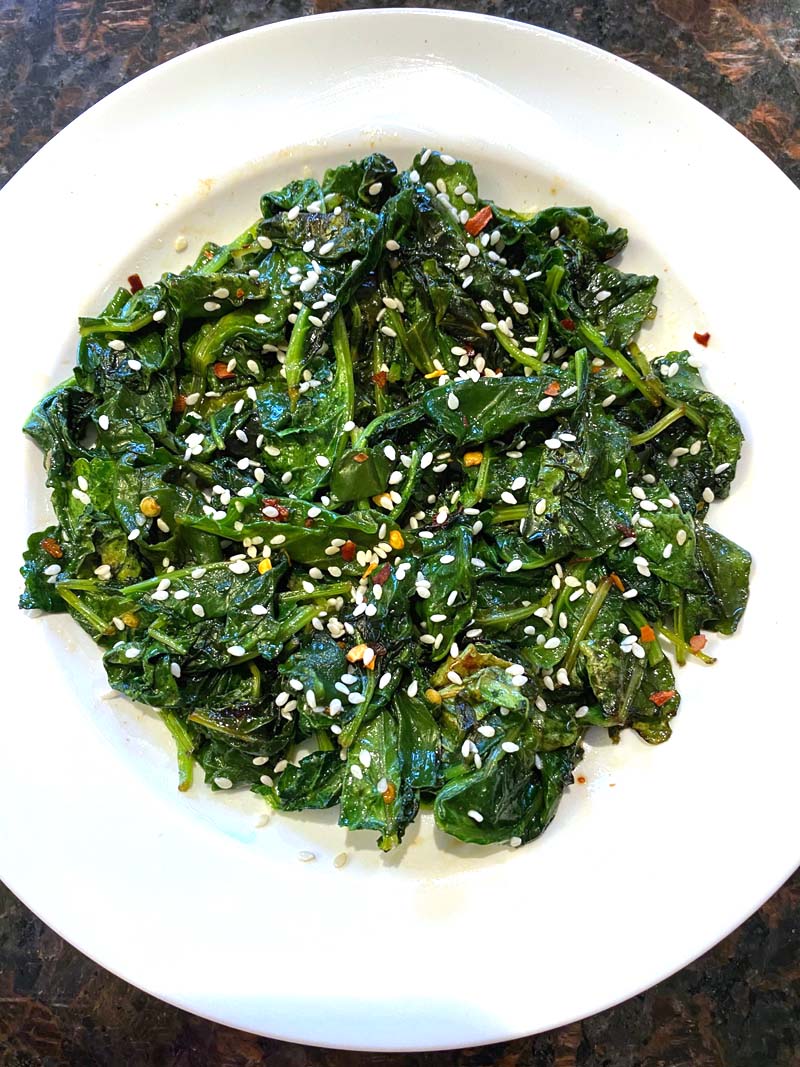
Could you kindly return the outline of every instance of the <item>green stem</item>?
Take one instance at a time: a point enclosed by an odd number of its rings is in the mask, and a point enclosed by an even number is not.
[[[494,612],[490,615],[483,616],[479,614],[475,614],[475,623],[480,626],[491,629],[500,627],[505,628],[526,619],[535,613],[540,606],[536,603],[531,603],[530,605],[513,609],[503,612]]]
[[[105,634],[113,624],[103,619],[87,606],[82,603],[79,597],[69,589],[63,587],[67,583],[58,583],[56,587],[58,593],[65,602],[76,612],[80,615],[100,634]]]
[[[161,710],[160,715],[162,720],[174,738],[177,750],[177,757],[179,780],[178,789],[183,792],[187,791],[192,785],[194,763],[193,758],[194,743],[185,725],[171,712]]]
[[[343,728],[339,738],[340,747],[348,748],[357,734],[366,715],[375,689],[377,679],[375,671],[368,671],[367,683],[364,701],[358,705],[353,719]]]
[[[411,460],[411,464],[407,470],[400,502],[394,506],[389,516],[391,520],[395,523],[399,521],[400,517],[407,506],[416,486],[417,478],[420,468],[420,462],[421,456],[419,451],[415,449],[412,453]]]
[[[680,405],[669,412],[652,425],[646,430],[631,436],[629,442],[631,446],[635,447],[645,443],[653,439],[670,426],[682,418],[686,415],[686,409],[684,405]]]
[[[491,445],[487,443],[484,445],[482,450],[483,454],[474,488],[474,500],[476,504],[482,501],[486,493],[488,486],[490,474],[490,470],[493,457],[493,450]],[[523,513],[520,518],[527,514],[527,509],[523,507]]]
[[[541,373],[543,364],[538,356],[529,356],[524,354],[519,346],[498,327],[492,332],[497,341],[509,356],[524,367],[533,369],[537,373]],[[497,324],[497,316],[487,312],[485,321]]]
[[[539,323],[538,330],[538,334],[536,347],[537,355],[540,359],[543,355],[547,344],[549,332],[549,316],[545,310]]]
[[[587,604],[582,617],[574,632],[562,664],[569,675],[574,668],[577,658],[580,643],[584,640],[595,621],[609,592],[612,582],[611,576],[607,576],[601,582]]]
[[[700,650],[694,650],[677,634],[662,624],[661,622],[655,625],[656,632],[661,634],[675,646],[677,659],[677,649],[682,645],[686,653],[694,656],[706,664],[714,664],[717,660]]]
[[[683,666],[686,662],[686,657],[688,646],[685,636],[685,594],[682,590],[679,595],[679,600],[674,612],[673,624],[677,635],[680,639],[680,643],[675,646],[677,664]]]
[[[195,570],[201,567],[206,571],[230,566],[230,560],[225,560],[213,563],[201,564],[196,562],[185,568],[167,574],[163,573],[126,587],[119,595],[129,599],[157,587],[164,577],[174,581],[190,575]]]
[[[664,653],[659,642],[655,640],[641,644],[647,653],[648,663],[652,666],[664,659]],[[649,624],[646,616],[629,602],[625,602],[625,612],[627,616],[641,632],[644,627]]]
[[[297,603],[315,600],[323,598],[328,599],[341,595],[349,594],[352,584],[349,580],[323,586],[319,584],[311,593],[304,590],[295,590],[279,593],[279,599],[281,603]]]
[[[187,651],[186,647],[170,636],[163,633],[163,627],[166,621],[165,617],[161,616],[148,628],[147,632],[149,637],[156,641],[177,655],[185,655]]]
[[[260,699],[262,686],[261,685],[261,672],[255,663],[252,662],[248,664],[252,679],[252,699],[255,704]]]
[[[650,403],[658,405],[660,398],[652,382],[645,380],[630,362],[622,353],[606,344],[601,334],[585,321],[578,325],[578,332],[589,347],[621,369],[625,375]]]
[[[310,309],[304,305],[297,315],[286,353],[285,365],[287,389],[289,394],[291,409],[295,408],[299,394],[299,387],[303,366],[303,355],[310,326]]]
[[[384,336],[378,331],[374,334],[372,354],[372,363],[373,377],[378,374],[384,361]],[[378,415],[383,414],[386,410],[386,396],[385,391],[375,381],[374,386],[374,403],[375,409]]]

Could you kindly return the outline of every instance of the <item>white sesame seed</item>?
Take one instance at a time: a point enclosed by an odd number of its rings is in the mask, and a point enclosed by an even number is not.
[[[705,502],[710,504],[714,501],[715,495],[713,491],[710,487],[705,487],[702,492],[702,497]]]
[[[561,638],[554,636],[545,641],[543,647],[548,650],[553,649],[559,647],[561,643]]]
[[[687,538],[687,534],[686,530],[681,528],[676,532],[675,539],[678,546],[683,546],[686,542]]]
[[[560,234],[560,230],[558,226],[554,226],[550,231],[549,235],[551,240],[555,241],[559,238]]]
[[[483,822],[484,818],[482,814],[473,809],[472,809],[467,812],[468,816],[478,823]]]
[[[638,596],[638,590],[634,589],[629,589],[622,593],[622,599],[632,599]]]
[[[503,741],[501,745],[502,750],[508,753],[514,753],[520,750],[520,746],[514,742],[508,741]]]
[[[521,569],[523,565],[522,560],[518,559],[513,559],[506,565],[506,573],[513,573]]]

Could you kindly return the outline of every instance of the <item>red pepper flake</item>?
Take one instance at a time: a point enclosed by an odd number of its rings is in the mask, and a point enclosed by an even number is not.
[[[655,641],[655,633],[652,627],[648,625],[646,625],[640,628],[640,639],[642,643],[649,643]]]
[[[392,783],[388,783],[386,790],[383,792],[382,797],[385,803],[389,804],[393,802],[396,796],[397,791],[395,785]]]
[[[477,236],[489,223],[493,217],[493,213],[491,207],[487,205],[482,208],[473,215],[465,224],[465,230],[472,236]]]
[[[363,452],[357,452],[353,457],[354,461],[360,463],[365,462],[369,457],[367,453]]]
[[[138,273],[132,273],[128,278],[128,282],[132,295],[144,288],[144,285]]]
[[[690,637],[689,644],[690,648],[695,652],[701,651],[707,644],[707,639],[705,635],[699,634]]]
[[[341,546],[341,557],[346,562],[351,562],[355,557],[357,549],[357,545],[351,540],[347,540],[343,546]]]
[[[312,528],[316,525],[313,518],[306,518],[304,521],[304,528]]]
[[[560,320],[560,324],[565,330],[572,331],[575,329],[575,322],[570,318],[565,318]]]
[[[550,382],[547,386],[544,391],[544,395],[552,397],[556,396],[560,393],[561,389],[559,382],[554,380]]]
[[[268,498],[263,501],[261,510],[263,516],[270,521],[285,522],[289,519],[289,509],[283,505],[275,498]],[[277,515],[271,515],[267,516],[264,512],[267,507],[277,512]]]
[[[676,690],[665,690],[656,692],[649,694],[649,700],[658,707],[660,707],[676,696]]]
[[[218,380],[226,380],[235,377],[235,373],[233,371],[229,370],[227,364],[223,362],[216,362],[213,366],[213,371]]]
[[[711,336],[709,332],[702,333],[694,332],[693,337],[696,342],[704,347],[708,345]]]
[[[391,573],[391,568],[390,564],[386,563],[381,568],[371,579],[374,584],[382,586],[388,579]]]
[[[58,542],[53,537],[45,537],[40,543],[40,547],[49,555],[55,559],[61,559],[64,553]]]
[[[245,297],[245,292],[243,289],[239,288],[238,290],[237,288],[235,295],[237,299],[241,299]]]
[[[388,375],[386,371],[379,371],[371,376],[374,383],[381,389],[385,389],[388,379]]]
[[[182,394],[177,394],[174,400],[172,408],[173,412],[180,414],[184,412],[186,408],[186,397]]]
[[[609,576],[611,581],[621,593],[625,588],[624,584],[617,574],[613,571]]]
[[[585,776],[581,775],[579,775],[576,779],[577,783],[583,785],[584,783],[585,785],[587,780]]]

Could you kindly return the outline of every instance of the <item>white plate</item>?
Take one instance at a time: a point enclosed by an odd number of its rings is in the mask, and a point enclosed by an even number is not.
[[[789,502],[796,484],[798,369],[796,346],[798,195],[786,178],[740,135],[682,93],[621,60],[566,38],[515,23],[446,12],[370,11],[283,23],[223,40],[157,68],[92,108],[40,152],[0,195],[5,392],[2,403],[4,672],[0,790],[1,873],[13,890],[69,941],[109,969],[165,1000],[230,1025],[297,1041],[365,1049],[424,1049],[494,1041],[561,1025],[628,997],[685,964],[736,926],[782,883],[800,860],[794,745],[797,739],[796,618],[798,587]],[[714,642],[719,664],[681,671],[682,707],[671,743],[652,749],[635,739],[591,750],[581,769],[589,785],[570,788],[554,825],[537,843],[515,852],[447,844],[425,817],[396,855],[382,857],[368,834],[346,835],[329,817],[275,816],[267,828],[255,827],[262,807],[251,795],[212,796],[200,783],[187,798],[176,793],[172,742],[147,713],[120,700],[109,702],[97,650],[69,619],[30,620],[16,611],[18,560],[25,536],[47,516],[40,459],[17,430],[42,390],[68,373],[76,341],[75,315],[94,309],[134,269],[147,278],[186,262],[172,247],[178,232],[188,235],[192,254],[206,235],[225,240],[257,214],[257,194],[295,176],[379,147],[405,164],[422,143],[473,159],[485,192],[518,207],[588,203],[633,234],[625,265],[662,274],[659,323],[646,339],[649,349],[690,346],[693,329],[712,331],[706,358],[709,383],[735,405],[746,426],[748,449],[731,501],[712,510],[712,523],[753,550],[756,562],[749,613],[738,637]],[[336,871],[331,857],[347,847],[350,865]],[[317,851],[316,863],[299,863],[300,848]]]

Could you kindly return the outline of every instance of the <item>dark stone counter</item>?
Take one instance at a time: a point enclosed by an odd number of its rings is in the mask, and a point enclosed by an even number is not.
[[[390,1063],[399,1067],[449,1067],[492,1064],[498,1067],[798,1067],[800,1063],[800,873],[747,923],[696,963],[634,1000],[570,1027],[524,1040],[472,1050],[391,1056],[325,1051],[256,1038],[202,1020],[165,1005],[108,974],[61,940],[0,886],[0,1067],[356,1067]],[[578,37],[640,64],[695,96],[750,137],[796,182],[800,180],[800,8],[795,0],[622,0],[572,2],[557,0],[454,0],[448,6],[529,21]],[[0,0],[0,183],[6,180],[42,145],[80,112],[130,78],[188,49],[257,24],[311,13],[361,7],[404,6],[336,0],[191,0]],[[441,6],[418,1],[414,6]]]

